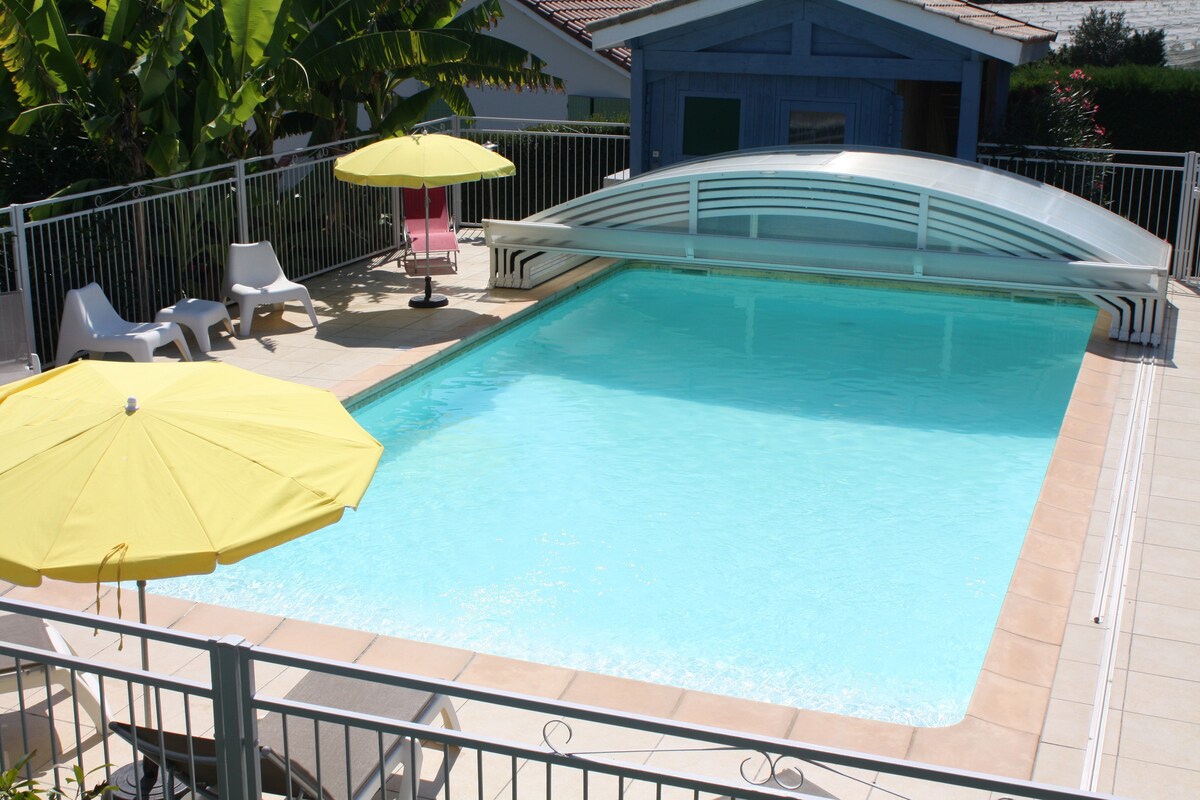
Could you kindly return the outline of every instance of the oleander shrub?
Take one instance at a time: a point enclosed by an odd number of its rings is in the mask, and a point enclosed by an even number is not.
[[[1092,100],[1098,108],[1094,116],[1096,123],[1106,131],[1106,137],[1111,146],[1120,149],[1170,151],[1174,152],[1200,150],[1200,72],[1138,65],[1124,65],[1116,67],[1088,69]],[[993,139],[1018,144],[1053,145],[1054,141],[1037,141],[1038,136],[1045,136],[1046,121],[1037,119],[1037,110],[1056,72],[1061,76],[1066,73],[1064,67],[1040,63],[1015,69],[1011,83],[1006,127],[993,133]]]

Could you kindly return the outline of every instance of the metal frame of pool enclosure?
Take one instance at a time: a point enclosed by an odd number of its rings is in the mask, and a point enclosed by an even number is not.
[[[595,257],[646,259],[677,264],[791,271],[860,278],[914,281],[1026,293],[1075,294],[1112,315],[1111,338],[1157,345],[1162,335],[1171,257],[1170,245],[1104,208],[1047,185],[970,162],[896,150],[808,146],[741,151],[675,165],[596,191],[520,221],[484,220],[485,238],[491,250],[491,283],[495,287],[531,288]]]

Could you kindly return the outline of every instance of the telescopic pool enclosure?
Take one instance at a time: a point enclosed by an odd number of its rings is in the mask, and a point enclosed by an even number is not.
[[[1112,338],[1157,345],[1162,334],[1171,256],[1170,245],[1101,206],[1041,183],[968,162],[896,150],[860,148],[787,147],[745,151],[697,160],[654,171],[567,202],[518,222],[485,219],[486,240],[491,250],[491,282],[496,287],[531,288],[595,257],[650,260],[697,267],[747,268],[954,285],[1029,294],[1078,295],[1112,315]]]

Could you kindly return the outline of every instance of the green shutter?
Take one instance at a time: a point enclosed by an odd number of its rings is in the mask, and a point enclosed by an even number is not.
[[[568,120],[577,121],[585,121],[590,119],[592,114],[592,98],[587,96],[575,95],[568,95],[567,100],[567,116]]]

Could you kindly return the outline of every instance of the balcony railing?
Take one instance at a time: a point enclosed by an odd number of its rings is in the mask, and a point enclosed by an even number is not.
[[[85,657],[0,640],[0,654],[16,662],[0,683],[5,709],[0,726],[0,770],[9,769],[33,751],[23,774],[48,786],[63,787],[75,766],[88,773],[87,785],[108,781],[128,797],[149,798],[152,785],[137,782],[146,769],[180,794],[194,797],[425,798],[432,800],[525,800],[652,799],[914,798],[943,795],[952,786],[955,798],[1036,798],[1054,800],[1103,797],[1081,791],[605,709],[406,674],[395,670],[315,658],[251,645],[238,636],[208,637],[0,598],[0,626],[44,621],[73,641]],[[421,717],[416,710],[430,694],[454,711]],[[150,640],[150,669],[137,668],[135,638]]]

